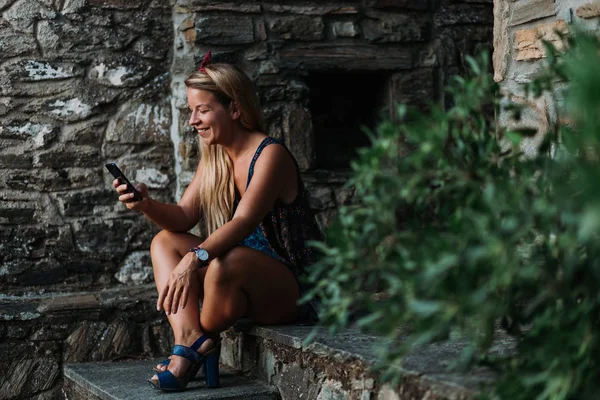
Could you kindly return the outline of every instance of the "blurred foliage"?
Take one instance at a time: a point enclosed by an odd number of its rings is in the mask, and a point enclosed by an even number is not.
[[[499,368],[503,377],[489,397],[505,399],[597,399],[600,379],[600,178],[600,43],[597,37],[576,28],[564,41],[568,43],[563,53],[546,43],[547,59],[543,73],[525,88],[530,98],[544,94],[559,99],[556,118],[533,157],[524,157],[519,145],[523,138],[536,133],[530,129],[512,130],[498,126],[493,122],[501,107],[500,92],[488,71],[487,56],[466,59],[471,71],[468,78],[457,77],[448,90],[455,100],[452,109],[445,110],[433,104],[427,114],[414,113],[399,105],[396,121],[384,121],[371,136],[372,146],[361,150],[352,165],[354,175],[349,185],[355,188],[359,206],[342,207],[337,222],[328,229],[326,243],[311,243],[323,255],[309,277],[314,288],[303,300],[319,297],[321,304],[321,324],[334,332],[353,323],[365,331],[385,336],[379,356],[384,378],[398,381],[402,357],[409,349],[441,340],[460,337],[468,343],[453,367],[466,368],[478,362]],[[490,355],[490,347],[501,329],[516,338],[517,348],[511,355]],[[517,119],[523,112],[521,106],[514,104],[501,106]]]

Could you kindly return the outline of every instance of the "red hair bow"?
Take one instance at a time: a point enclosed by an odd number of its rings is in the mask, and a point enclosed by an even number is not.
[[[201,63],[199,70],[201,72],[206,73],[205,69],[204,67],[210,62],[211,58],[211,50],[208,50],[208,51],[205,55]]]

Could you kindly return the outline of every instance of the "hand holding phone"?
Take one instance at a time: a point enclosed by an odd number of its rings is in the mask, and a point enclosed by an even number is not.
[[[127,184],[127,193],[133,193],[132,201],[141,201],[143,198],[139,191],[135,188],[115,163],[108,163],[104,165],[114,177],[119,180],[120,184]]]

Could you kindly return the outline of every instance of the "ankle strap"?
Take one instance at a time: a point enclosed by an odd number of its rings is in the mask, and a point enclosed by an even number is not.
[[[190,347],[190,348],[196,351],[197,351],[204,342],[209,339],[213,339],[211,337],[205,334],[202,334]]]

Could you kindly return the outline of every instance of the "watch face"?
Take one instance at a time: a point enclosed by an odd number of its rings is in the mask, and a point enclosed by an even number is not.
[[[196,252],[196,254],[199,260],[203,261],[207,261],[209,257],[208,258],[208,253],[206,250],[202,249],[197,249]]]

